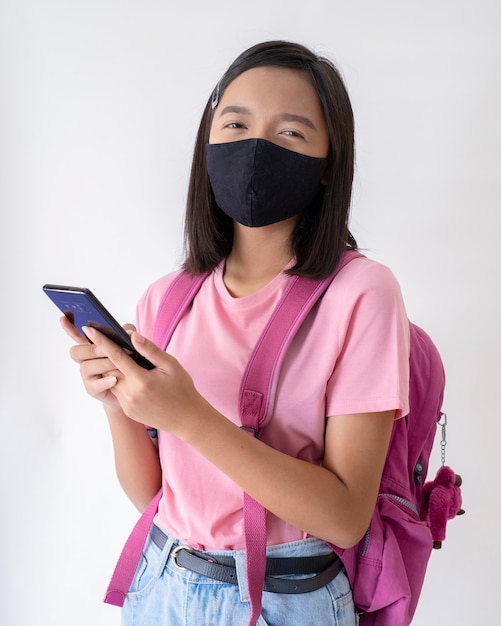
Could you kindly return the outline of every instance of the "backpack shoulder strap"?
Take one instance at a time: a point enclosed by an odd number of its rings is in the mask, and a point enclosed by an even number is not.
[[[166,290],[163,296],[158,309],[154,329],[153,342],[162,349],[166,348],[178,323],[191,304],[194,298],[200,289],[208,274],[196,275],[184,271],[179,273]]]
[[[348,251],[343,254],[334,272],[324,280],[313,280],[296,276],[292,277],[285,291],[267,323],[252,353],[243,377],[239,394],[239,408],[242,427],[258,437],[263,426],[273,406],[277,379],[284,356],[297,331],[314,305],[326,290],[336,275],[348,262],[363,255],[355,251]],[[254,626],[259,618],[262,606],[262,592],[265,575],[266,561],[266,513],[264,507],[244,492],[244,524],[246,555],[246,571],[251,611],[249,626]]]
[[[125,599],[133,579],[142,554],[143,547],[149,532],[155,515],[158,509],[158,505],[162,494],[161,488],[141,516],[135,525],[128,538],[123,548],[116,565],[109,584],[103,601],[108,604],[121,607],[124,605]]]
[[[239,408],[243,426],[258,434],[263,423],[273,405],[276,383],[282,361],[291,342],[309,312],[328,287],[338,272],[353,259],[364,256],[355,251],[348,251],[343,254],[333,273],[323,280],[315,280],[297,276],[293,276],[267,323],[251,355],[242,379],[239,395]]]

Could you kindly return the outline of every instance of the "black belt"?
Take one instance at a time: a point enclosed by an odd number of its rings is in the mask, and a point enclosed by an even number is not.
[[[332,552],[328,555],[284,558],[276,558],[268,557],[266,561],[266,574],[263,590],[278,593],[293,594],[306,593],[319,589],[333,580],[342,569],[342,562],[336,554]],[[215,556],[195,550],[183,545],[178,545],[172,549],[171,558],[176,566],[225,583],[238,584],[234,557]],[[154,524],[150,531],[150,537],[161,551],[164,547],[168,537]],[[298,575],[316,574],[307,578],[297,579],[277,578],[277,576]]]

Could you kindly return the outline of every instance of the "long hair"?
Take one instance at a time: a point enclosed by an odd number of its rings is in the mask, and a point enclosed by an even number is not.
[[[326,183],[325,188],[318,196],[314,204],[302,213],[292,232],[290,240],[291,255],[295,258],[295,265],[287,272],[317,279],[326,277],[333,271],[343,251],[356,248],[357,244],[348,227],[354,166],[354,125],[352,108],[346,88],[338,71],[330,60],[318,56],[302,45],[283,41],[271,41],[258,44],[243,52],[230,66],[217,85],[204,110],[196,139],[187,199],[185,226],[185,239],[186,255],[183,268],[195,274],[211,271],[230,253],[233,242],[233,222],[216,204],[207,172],[206,151],[214,112],[212,103],[222,96],[227,86],[240,74],[255,67],[272,66],[301,70],[309,78],[319,98],[328,129],[330,146],[324,178]]]

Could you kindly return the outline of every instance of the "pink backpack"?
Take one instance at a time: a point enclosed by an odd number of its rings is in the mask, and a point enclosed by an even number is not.
[[[445,378],[440,355],[430,338],[419,328],[410,323],[410,413],[405,417],[395,422],[376,507],[370,526],[365,536],[357,546],[347,550],[331,546],[341,557],[348,575],[362,626],[409,626],[418,601],[433,543],[428,520],[425,514],[421,514],[424,482],[437,425],[440,420]],[[243,377],[240,390],[239,405],[242,425],[252,433],[259,434],[260,427],[273,403],[276,381],[282,359],[296,332],[314,304],[326,290],[338,271],[353,259],[363,255],[351,250],[344,254],[334,273],[322,282],[294,276],[291,280],[255,347]],[[244,522],[247,558],[247,572],[251,610],[250,626],[255,626],[261,611],[261,599],[265,570],[266,533],[264,508],[244,493]],[[122,552],[105,597],[105,602],[119,606],[123,605],[161,496],[161,491],[150,504],[134,528]],[[159,309],[153,341],[165,350],[179,321],[188,308],[206,277],[181,273],[166,291]]]

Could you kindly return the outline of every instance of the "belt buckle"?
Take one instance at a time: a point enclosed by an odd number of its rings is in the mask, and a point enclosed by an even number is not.
[[[187,545],[181,544],[180,545],[173,549],[171,553],[171,559],[174,564],[178,569],[182,570],[186,570],[186,568],[182,566],[177,563],[177,556],[180,551],[185,550],[191,551],[191,547]]]

